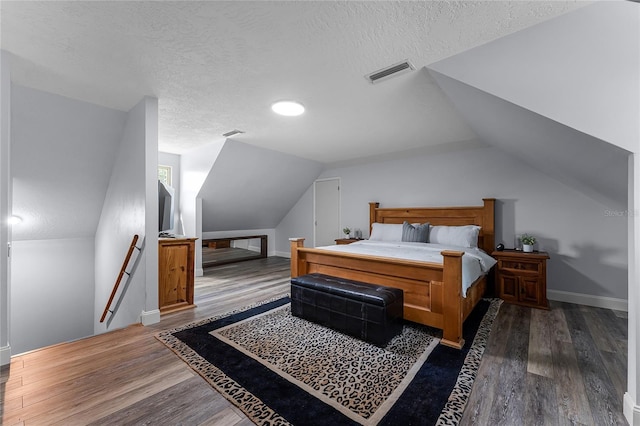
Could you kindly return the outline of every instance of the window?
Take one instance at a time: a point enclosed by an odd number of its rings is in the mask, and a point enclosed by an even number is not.
[[[162,182],[168,186],[172,186],[172,166],[160,165],[158,167],[158,179]]]

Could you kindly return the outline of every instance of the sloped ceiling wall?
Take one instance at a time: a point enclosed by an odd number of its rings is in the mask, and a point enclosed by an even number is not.
[[[429,70],[477,134],[486,142],[507,151],[570,186],[614,208],[625,209],[627,205],[627,154],[637,149],[638,137],[639,95],[638,55],[640,51],[638,37],[639,21],[638,4],[630,2],[604,2],[587,6],[579,10],[430,65]]]
[[[429,68],[580,131],[631,151],[635,150],[639,135],[640,93],[639,70],[640,42],[640,4],[628,1],[606,1],[590,5],[430,65]]]
[[[11,100],[12,128],[11,166],[13,182],[13,214],[22,218],[23,222],[13,227],[13,241],[93,237],[98,224],[116,155],[126,120],[126,113],[13,84]]]
[[[489,144],[498,147],[573,188],[608,206],[612,209],[623,210],[627,209],[627,151],[494,96],[440,74],[434,73],[441,86],[452,98],[467,121],[480,137]]]
[[[298,200],[320,173],[323,165],[317,162],[227,139],[198,195],[202,200],[202,232],[275,228],[282,219]]]

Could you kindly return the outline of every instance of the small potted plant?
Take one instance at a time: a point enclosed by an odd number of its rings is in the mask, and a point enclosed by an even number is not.
[[[522,243],[523,247],[522,248],[523,252],[533,252],[533,247],[536,241],[535,237],[525,233],[525,234],[522,235],[520,239]]]
[[[345,237],[350,238],[350,235],[351,231],[349,227],[345,227],[344,229],[343,227],[343,233],[347,236]]]

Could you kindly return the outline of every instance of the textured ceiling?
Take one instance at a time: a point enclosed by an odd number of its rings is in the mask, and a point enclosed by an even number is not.
[[[12,78],[14,83],[125,111],[133,107],[146,94],[159,98],[159,150],[180,153],[200,145],[222,139],[221,134],[236,128],[247,132],[237,137],[239,141],[327,163],[470,140],[476,136],[455,111],[423,66],[582,6],[588,2],[535,1],[328,2],[140,2],[21,2],[1,1],[1,47],[15,55]],[[418,70],[374,85],[367,83],[363,75],[408,58]],[[276,117],[268,107],[279,99],[297,99],[307,107],[307,113],[297,118]]]

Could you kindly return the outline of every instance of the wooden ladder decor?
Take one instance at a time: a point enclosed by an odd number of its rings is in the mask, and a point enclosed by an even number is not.
[[[100,323],[104,322],[106,316],[109,311],[113,314],[113,311],[109,310],[122,279],[124,274],[130,275],[129,272],[126,272],[126,268],[129,262],[132,255],[134,249],[141,250],[136,244],[139,238],[137,234],[134,235],[128,251],[112,291],[108,301],[106,305],[100,320]]]

